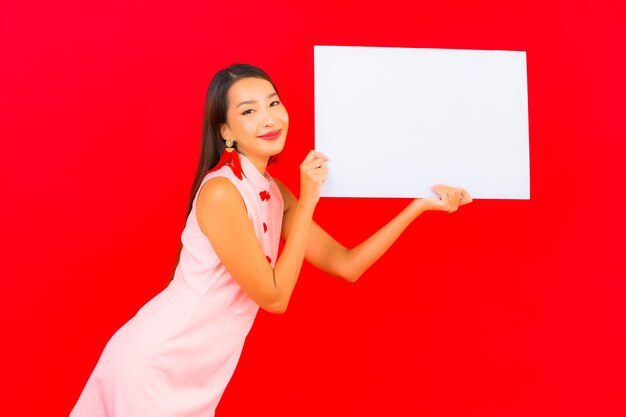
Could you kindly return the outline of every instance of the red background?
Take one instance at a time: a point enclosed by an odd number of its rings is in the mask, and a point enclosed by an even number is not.
[[[314,141],[313,44],[527,50],[530,133],[531,201],[478,201],[454,214],[428,213],[414,222],[393,248],[355,284],[346,284],[305,265],[287,313],[282,317],[260,312],[234,376],[217,411],[223,416],[626,416],[626,1],[575,1],[297,2],[176,2],[161,5],[151,1],[1,1],[2,245],[1,415],[68,415],[110,335],[167,284],[173,269],[198,154],[204,96],[209,80],[218,69],[237,61],[254,63],[273,75],[291,118],[288,146],[271,172],[298,192],[297,166]],[[316,220],[347,246],[360,242],[405,206],[403,199],[322,199],[316,213]]]

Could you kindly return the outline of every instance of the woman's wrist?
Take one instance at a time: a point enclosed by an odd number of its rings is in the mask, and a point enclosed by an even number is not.
[[[309,213],[312,215],[314,211],[316,206],[316,202],[308,202],[304,200],[299,200],[297,204],[296,212],[302,212],[307,214]]]
[[[426,203],[425,199],[421,198],[416,198],[409,204],[408,208],[410,209],[411,213],[415,215],[415,217],[419,216],[419,215],[428,210],[429,210],[428,204]]]

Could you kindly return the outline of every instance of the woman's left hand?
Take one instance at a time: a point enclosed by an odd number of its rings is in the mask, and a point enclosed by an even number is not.
[[[450,213],[455,212],[459,206],[465,205],[470,203],[473,201],[471,196],[464,188],[458,187],[451,187],[443,184],[439,184],[432,187],[431,190],[436,193],[440,197],[433,197],[423,198],[422,202],[426,204],[427,210],[431,210],[444,211]]]

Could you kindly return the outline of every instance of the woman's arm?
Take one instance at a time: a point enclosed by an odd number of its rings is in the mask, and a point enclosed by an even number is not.
[[[326,177],[325,156],[312,150],[301,165],[301,180],[302,192],[300,200],[290,208],[290,218],[291,232],[285,243],[283,250],[273,269],[267,261],[264,253],[247,215],[245,205],[238,190],[228,179],[219,177],[208,180],[199,193],[197,205],[197,218],[201,229],[206,235],[221,261],[234,279],[242,288],[261,308],[274,313],[283,313],[286,309],[301,268],[314,210],[319,198],[320,185]]]
[[[441,199],[436,197],[413,200],[410,204],[388,223],[360,244],[352,249],[348,249],[339,243],[316,223],[312,221],[305,252],[305,259],[322,271],[342,278],[350,282],[354,282],[377,260],[382,256],[414,219],[427,210],[437,210],[449,212],[456,211],[459,205],[465,205],[472,201],[471,197],[464,189],[437,185],[432,190],[441,195]],[[281,183],[276,181],[282,193],[286,210],[283,218],[282,239],[288,239],[292,230],[292,217],[290,213],[291,207],[297,206],[297,200],[290,190]]]

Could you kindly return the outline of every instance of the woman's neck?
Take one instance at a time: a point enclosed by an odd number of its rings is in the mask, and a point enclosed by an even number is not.
[[[265,175],[267,168],[269,158],[265,157],[256,157],[252,155],[247,155],[241,152],[240,153],[240,154],[245,156],[256,168],[262,175]]]

